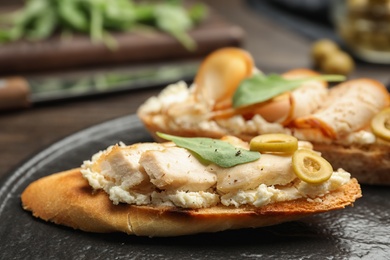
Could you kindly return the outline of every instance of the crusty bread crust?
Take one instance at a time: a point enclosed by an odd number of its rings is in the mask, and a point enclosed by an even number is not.
[[[329,144],[313,143],[314,150],[321,152],[322,156],[332,163],[332,165],[335,169],[342,168],[348,172],[350,172],[352,176],[358,179],[360,183],[376,185],[390,185],[390,144],[384,143],[380,143],[365,145],[341,146],[343,145]]]
[[[221,206],[197,210],[169,207],[135,206],[126,204],[114,205],[103,190],[94,192],[87,182],[82,176],[79,168],[67,171],[51,175],[40,179],[30,184],[21,195],[24,210],[32,211],[34,216],[44,220],[86,231],[103,233],[112,232],[123,232],[143,236],[173,236],[186,235],[207,232],[214,232],[232,229],[267,226],[298,219],[310,215],[332,210],[340,209],[353,204],[355,200],[362,196],[360,187],[355,178],[339,189],[324,196],[322,202],[312,201],[305,199],[270,204],[259,208],[253,207],[242,207],[238,208]]]

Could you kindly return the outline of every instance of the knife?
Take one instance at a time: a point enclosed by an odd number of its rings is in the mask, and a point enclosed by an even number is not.
[[[0,110],[6,110],[30,107],[32,104],[39,104],[84,97],[100,95],[104,94],[164,86],[181,80],[188,81],[193,79],[198,69],[199,65],[199,61],[189,61],[185,62],[148,65],[135,68],[124,68],[90,72],[62,74],[58,76],[43,76],[26,78],[22,77],[11,77],[0,79]]]

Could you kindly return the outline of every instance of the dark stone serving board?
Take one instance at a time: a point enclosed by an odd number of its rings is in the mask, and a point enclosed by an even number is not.
[[[84,159],[88,159],[96,152],[120,141],[128,144],[152,140],[135,114],[103,123],[74,134],[54,144],[40,152],[13,171],[0,184],[0,259],[205,259],[361,259],[390,259],[390,188],[378,186],[363,186],[363,197],[356,202],[354,207],[310,217],[297,221],[264,228],[248,229],[170,238],[155,238],[139,237],[122,234],[102,234],[88,233],[45,222],[35,218],[21,207],[20,195],[27,185],[38,178],[56,172],[80,166]]]

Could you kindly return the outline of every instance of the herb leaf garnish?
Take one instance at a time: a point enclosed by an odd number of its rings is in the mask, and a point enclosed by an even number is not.
[[[250,105],[263,102],[268,100],[285,92],[293,90],[298,87],[302,84],[309,81],[314,80],[321,80],[337,82],[346,80],[345,76],[339,75],[321,75],[297,79],[284,79],[281,75],[275,74],[265,75],[261,74],[257,74],[253,76],[242,81],[234,94],[233,99],[233,107],[236,108]]]
[[[156,134],[160,137],[164,139],[169,140],[173,142],[178,146],[189,150],[193,152],[207,162],[214,163],[220,166],[225,168],[254,161],[260,158],[260,153],[255,151],[250,151],[242,148],[238,148],[224,141],[216,139],[197,137],[180,137],[161,133],[157,132]]]

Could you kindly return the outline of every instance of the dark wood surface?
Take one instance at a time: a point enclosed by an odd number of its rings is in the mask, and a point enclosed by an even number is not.
[[[140,104],[144,102],[147,98],[158,93],[159,88],[145,90],[67,102],[63,102],[44,106],[34,107],[24,110],[0,113],[0,178],[4,177],[24,161],[49,145],[69,135],[85,128],[108,120],[135,113]],[[266,72],[280,72],[299,67],[311,67],[309,50],[312,40],[286,28],[271,19],[258,15],[247,7],[245,1],[235,0],[226,1],[221,0],[206,1],[222,16],[229,21],[242,27],[245,31],[245,38],[243,47],[250,51],[254,57],[259,68]],[[366,64],[359,64],[352,77],[371,77],[386,83],[390,82],[390,67]]]

